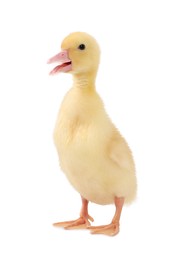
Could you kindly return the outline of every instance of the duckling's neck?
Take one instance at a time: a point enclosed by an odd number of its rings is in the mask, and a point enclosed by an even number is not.
[[[85,89],[91,88],[89,89],[95,89],[95,84],[96,74],[90,73],[83,73],[85,74],[81,73],[83,74],[77,74],[73,75],[73,84],[74,82],[73,86],[76,87],[82,88]]]

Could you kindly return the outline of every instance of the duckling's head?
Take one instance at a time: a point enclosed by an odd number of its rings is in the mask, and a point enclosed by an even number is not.
[[[51,74],[55,74],[59,72],[68,72],[73,74],[74,75],[81,75],[85,74],[90,75],[96,75],[100,59],[100,50],[98,45],[96,41],[93,37],[86,33],[82,32],[74,32],[67,36],[63,41],[61,45],[61,52],[56,55],[50,59],[49,59],[48,63],[52,63],[57,62],[61,64],[57,66],[49,73]]]

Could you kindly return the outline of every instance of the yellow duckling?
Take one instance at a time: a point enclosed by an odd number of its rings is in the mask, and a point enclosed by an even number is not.
[[[61,52],[50,59],[48,63],[57,62],[61,63],[53,69],[50,74],[55,74],[59,72],[71,73],[73,76],[73,86],[65,96],[60,108],[54,132],[54,140],[58,153],[61,168],[74,188],[80,193],[82,201],[82,206],[79,218],[75,220],[56,223],[54,225],[68,229],[79,228],[88,228],[94,234],[116,235],[119,231],[119,225],[122,208],[125,203],[130,203],[135,198],[136,192],[136,181],[134,161],[130,150],[126,142],[107,115],[102,101],[95,89],[95,81],[100,59],[100,49],[95,39],[86,33],[80,32],[76,32],[67,36],[63,41],[61,45]],[[88,213],[88,201],[103,205],[115,203],[116,211],[111,223],[107,225],[99,226],[91,226],[89,222],[94,220]]]

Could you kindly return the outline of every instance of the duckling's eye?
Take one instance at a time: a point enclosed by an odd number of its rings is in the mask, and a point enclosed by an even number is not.
[[[83,44],[80,44],[78,47],[78,49],[83,50],[87,47]]]

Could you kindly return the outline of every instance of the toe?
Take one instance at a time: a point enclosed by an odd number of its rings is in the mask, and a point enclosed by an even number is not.
[[[91,234],[102,234],[110,236],[114,236],[119,233],[119,225],[115,224],[109,224],[111,225],[107,225],[95,227],[89,227],[90,231],[91,229]]]
[[[56,227],[62,227],[66,229],[85,229],[90,226],[90,222],[86,219],[82,217],[81,217],[77,219],[72,221],[68,221],[55,223],[53,225]]]

